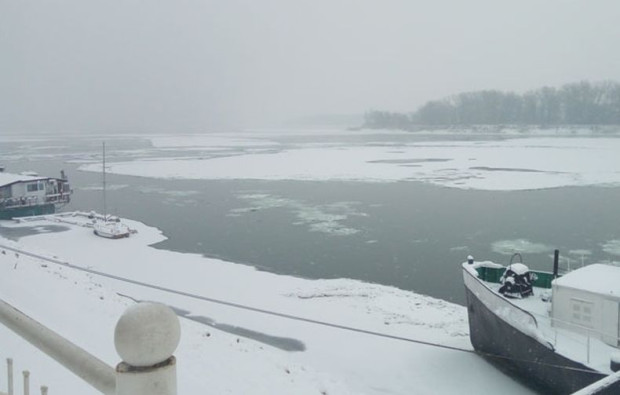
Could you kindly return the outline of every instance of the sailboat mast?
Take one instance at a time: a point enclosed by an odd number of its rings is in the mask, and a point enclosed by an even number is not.
[[[106,173],[105,152],[105,142],[103,142],[103,209],[104,221],[107,222],[107,216],[106,197]]]

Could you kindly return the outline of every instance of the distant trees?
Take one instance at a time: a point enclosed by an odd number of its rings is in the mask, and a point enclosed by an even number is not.
[[[400,129],[407,130],[413,124],[410,115],[392,112],[378,111],[370,111],[365,114],[364,119],[364,127],[376,129],[386,128],[387,129]]]
[[[427,102],[414,113],[406,114],[378,111],[367,112],[365,116],[365,127],[378,128],[410,129],[420,125],[496,125],[500,124],[553,126],[558,125],[620,125],[620,84],[612,81],[593,83],[585,81],[565,85],[560,88],[545,87],[519,95],[514,93],[491,90],[463,93],[440,100]]]

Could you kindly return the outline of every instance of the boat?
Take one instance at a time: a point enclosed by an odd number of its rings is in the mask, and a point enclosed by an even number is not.
[[[52,214],[65,205],[69,203],[72,192],[70,185],[64,171],[61,171],[61,178],[43,177],[31,172],[17,174],[5,173],[4,168],[0,168],[0,212],[0,219],[9,219],[21,217]]]
[[[131,233],[129,227],[122,223],[118,217],[112,217],[107,214],[106,195],[106,179],[105,146],[105,141],[103,144],[103,162],[102,166],[103,192],[103,216],[99,217],[92,213],[93,223],[93,233],[98,236],[111,239],[119,239],[129,237]]]
[[[124,224],[120,222],[120,219],[116,218],[112,218],[108,216],[103,216],[106,218],[102,220],[97,220],[93,225],[93,231],[95,235],[106,238],[114,239],[118,239],[122,238],[129,237],[131,232],[129,228]]]
[[[506,266],[489,261],[475,262],[471,256],[461,265],[466,293],[471,344],[478,353],[500,368],[509,372],[525,383],[544,393],[569,394],[605,379],[620,370],[620,267],[608,264],[590,264],[561,275],[558,270],[559,252],[555,250],[553,272],[530,270],[523,262],[520,254],[515,254]],[[595,393],[605,394],[620,394],[620,380]]]

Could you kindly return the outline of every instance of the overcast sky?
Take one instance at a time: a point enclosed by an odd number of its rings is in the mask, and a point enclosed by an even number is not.
[[[171,131],[222,131],[263,126],[304,115],[361,113],[371,109],[411,112],[426,101],[465,91],[488,89],[524,91],[545,85],[556,86],[585,79],[595,81],[610,79],[620,81],[620,0],[427,0],[218,0],[98,0],[0,0],[0,130]]]

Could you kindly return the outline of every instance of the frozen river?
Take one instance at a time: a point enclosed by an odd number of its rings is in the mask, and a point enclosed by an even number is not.
[[[526,263],[538,269],[551,269],[551,250],[559,248],[564,258],[563,266],[619,259],[620,213],[616,207],[620,197],[620,168],[615,139],[553,137],[497,138],[414,135],[399,133],[307,133],[295,135],[263,132],[258,134],[203,136],[126,136],[106,137],[108,152],[108,211],[161,229],[168,239],[155,246],[160,249],[199,253],[257,267],[263,270],[311,278],[351,278],[395,286],[462,304],[464,297],[459,265],[468,254],[505,263],[514,250],[523,253]],[[67,210],[102,210],[100,162],[102,136],[63,138],[29,138],[5,137],[0,146],[0,160],[9,172],[32,170],[51,177],[64,168],[75,192]],[[18,238],[21,234],[0,230],[8,237]]]

